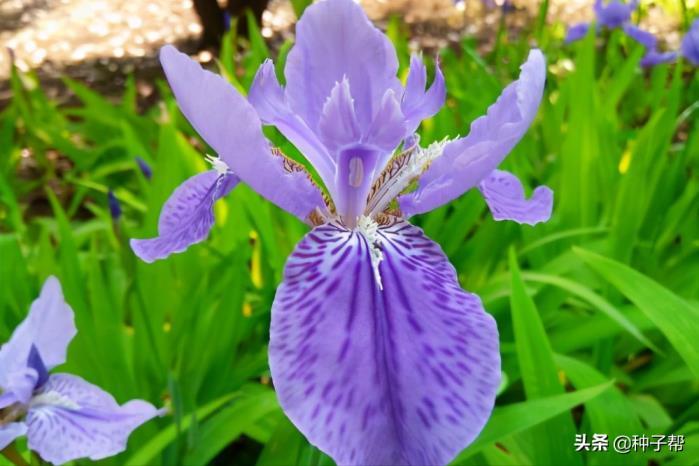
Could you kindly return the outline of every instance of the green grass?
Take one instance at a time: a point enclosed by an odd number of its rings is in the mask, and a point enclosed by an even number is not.
[[[535,124],[503,165],[531,187],[545,183],[556,191],[552,221],[534,228],[492,220],[482,199],[474,192],[414,221],[444,247],[465,288],[478,294],[498,322],[501,336],[504,379],[493,416],[479,439],[454,460],[457,465],[531,465],[699,464],[699,124],[699,77],[687,64],[640,70],[641,49],[617,32],[602,43],[591,38],[564,49],[550,27],[536,31],[550,64],[546,92]],[[76,106],[60,106],[46,97],[33,75],[13,73],[13,101],[0,115],[0,341],[5,341],[27,311],[45,277],[57,274],[76,316],[79,333],[71,345],[65,371],[76,373],[112,392],[120,402],[136,397],[171,406],[173,415],[147,423],[132,436],[127,451],[104,464],[207,464],[218,456],[217,464],[328,465],[333,462],[309,445],[283,415],[270,384],[266,357],[270,308],[285,259],[307,227],[242,186],[215,207],[217,222],[209,240],[165,261],[147,265],[137,260],[128,247],[128,238],[154,235],[161,203],[183,179],[205,168],[202,155],[207,149],[181,115],[163,82],[163,103],[137,114],[134,81],[127,82],[122,101],[116,104],[78,83],[65,81],[81,102]],[[421,127],[423,145],[446,136],[466,135],[470,122],[481,114],[513,77],[529,50],[528,38],[511,44],[505,36],[493,53],[480,57],[469,40],[440,54],[449,92],[446,108]],[[685,434],[685,453],[573,453],[575,433],[620,435]],[[259,34],[241,59],[234,58],[228,42],[220,62],[223,73],[244,91],[249,85],[256,68],[269,52]],[[403,68],[407,63],[406,40],[401,25],[394,21],[388,29],[398,48]],[[125,216],[115,224],[109,215],[105,193],[111,188],[121,201]],[[143,178],[133,157],[141,156],[153,167],[153,180]],[[272,130],[268,136],[292,156],[301,156]],[[38,165],[26,177],[28,162]]]

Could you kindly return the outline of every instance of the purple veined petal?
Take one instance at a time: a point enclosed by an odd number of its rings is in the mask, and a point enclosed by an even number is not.
[[[318,133],[326,147],[334,154],[341,148],[345,146],[358,143],[361,139],[361,130],[358,123],[354,107],[354,102],[351,94],[349,80],[345,77],[340,81],[338,81],[332,89],[329,96],[324,104],[318,125]]]
[[[113,397],[98,387],[87,382],[79,377],[67,374],[55,374],[50,376],[48,381],[35,395],[31,402],[26,421],[28,428],[27,435],[29,448],[37,452],[44,460],[58,464],[84,457],[97,460],[118,454],[126,448],[127,440],[132,431],[147,421],[162,413],[153,406],[143,400],[133,400],[121,406],[117,404]]]
[[[292,111],[286,99],[285,94],[277,79],[272,61],[268,59],[259,68],[249,91],[248,100],[255,109],[261,119],[265,124],[274,125],[291,143],[295,145],[316,169],[327,186],[334,176],[334,163],[323,144],[315,133],[311,130],[303,119]]]
[[[322,194],[304,171],[287,169],[286,159],[274,153],[262,132],[261,122],[254,108],[222,77],[202,69],[200,65],[168,44],[162,48],[160,54],[161,63],[180,108],[191,124],[227,165],[231,171],[260,195],[304,221],[308,221],[308,217],[316,208],[324,206]]]
[[[564,42],[567,44],[580,40],[586,36],[590,28],[590,24],[585,22],[581,22],[574,25],[568,28]]]
[[[388,38],[372,24],[360,6],[352,0],[326,0],[309,6],[296,25],[296,42],[288,56],[285,69],[286,83],[286,96],[292,109],[306,121],[311,129],[316,130],[325,102],[335,84],[347,77],[350,84],[357,118],[363,130],[370,124],[387,89],[393,89],[398,96],[403,88],[396,76],[398,65],[395,49]]]
[[[519,223],[533,225],[550,220],[553,204],[553,191],[545,186],[538,186],[533,192],[530,198],[526,199],[522,184],[516,176],[506,171],[495,170],[479,184],[479,189],[485,200],[495,220],[511,220]]]
[[[645,68],[663,64],[675,62],[678,56],[678,53],[673,51],[664,52],[660,52],[654,49],[650,49],[652,50],[648,50],[641,60],[640,65]]]
[[[407,121],[407,131],[412,134],[417,128],[421,121],[434,115],[441,109],[444,104],[446,96],[446,88],[443,74],[438,59],[435,65],[435,77],[429,89],[425,91],[427,78],[426,75],[426,68],[420,57],[413,55],[411,58],[410,67],[405,90],[401,104],[402,111]]]
[[[351,231],[329,224],[314,229],[299,243],[286,264],[284,279],[273,302],[270,347],[270,369],[282,408],[309,441],[343,465],[445,465],[477,436],[491,414],[500,377],[498,335],[494,319],[483,310],[479,297],[461,290],[454,270],[438,245],[409,223],[400,221],[372,232]],[[383,259],[376,264],[376,252],[371,252],[375,241],[381,242]],[[380,273],[381,290],[374,269]]]
[[[398,201],[403,215],[408,216],[429,211],[458,197],[479,183],[498,166],[525,134],[536,115],[543,93],[546,75],[546,66],[544,56],[537,48],[530,52],[528,59],[522,66],[518,80],[507,86],[494,104],[489,107],[487,114],[474,121],[467,137],[452,141],[445,146],[442,155],[436,158],[419,179],[419,185],[417,190],[399,197]]]
[[[135,254],[144,261],[150,263],[167,257],[171,254],[185,251],[190,246],[206,239],[214,223],[213,205],[216,201],[229,193],[240,182],[239,178],[231,174],[222,175],[215,170],[210,170],[189,178],[176,189],[165,203],[160,215],[158,229],[159,236],[151,239],[132,239],[130,243]]]
[[[4,449],[17,438],[26,434],[27,430],[27,427],[25,423],[14,422],[1,426],[0,427],[0,451]]]
[[[694,20],[690,28],[684,37],[681,44],[681,52],[684,57],[693,64],[699,66],[699,18]]]
[[[21,373],[28,368],[28,360],[32,346],[35,346],[45,366],[49,370],[65,362],[68,345],[77,332],[74,322],[74,315],[72,310],[65,301],[63,295],[59,281],[51,275],[45,282],[38,298],[32,303],[27,317],[15,330],[9,341],[0,348],[0,387],[7,388],[7,379],[17,373]]]
[[[646,48],[652,50],[656,48],[657,44],[657,39],[655,35],[640,28],[634,25],[630,24],[624,24],[623,28],[625,33],[631,38],[642,45]]]

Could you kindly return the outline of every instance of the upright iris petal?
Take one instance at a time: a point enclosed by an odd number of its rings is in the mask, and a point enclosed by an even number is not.
[[[76,334],[73,312],[65,302],[58,280],[49,276],[39,297],[32,305],[28,316],[16,329],[10,340],[0,348],[0,446],[0,451],[21,435],[27,435],[29,448],[39,454],[46,461],[59,465],[85,456],[95,460],[115,455],[125,449],[127,440],[132,431],[145,422],[164,413],[145,401],[133,400],[121,406],[106,392],[76,376],[65,374],[48,374],[50,369],[65,362],[67,346]]]
[[[496,218],[532,224],[549,219],[553,198],[551,190],[539,186],[527,200],[522,184],[512,174],[495,170],[533,122],[542,96],[546,72],[545,61],[540,51],[532,50],[518,80],[506,88],[485,116],[475,121],[467,138],[438,141],[422,148],[415,131],[422,120],[438,112],[445,99],[444,77],[438,65],[430,87],[422,60],[413,56],[405,88],[398,82],[396,53],[387,37],[372,24],[354,0],[324,0],[308,7],[297,25],[297,41],[289,53],[285,70],[286,87],[280,85],[271,62],[262,64],[250,91],[249,104],[230,86],[171,49],[165,49],[165,69],[183,113],[236,176],[266,197],[314,226],[290,255],[272,307],[269,359],[274,385],[286,414],[308,439],[342,465],[445,465],[477,436],[491,413],[500,376],[497,327],[492,317],[485,312],[478,297],[461,289],[455,271],[438,245],[404,219],[411,215],[429,211],[477,187]],[[300,150],[317,171],[330,198],[323,198],[304,170],[268,146],[260,130],[261,123],[274,125]]]

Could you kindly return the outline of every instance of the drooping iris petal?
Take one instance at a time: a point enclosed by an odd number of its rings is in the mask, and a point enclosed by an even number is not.
[[[510,220],[531,225],[548,221],[551,215],[553,204],[553,191],[545,186],[538,186],[533,192],[530,198],[526,199],[522,184],[516,176],[506,171],[495,170],[479,184],[479,188],[495,220]]]
[[[96,460],[115,455],[125,449],[128,438],[132,431],[145,422],[161,413],[149,403],[139,400],[132,400],[120,407],[108,393],[76,376],[65,374],[55,374],[50,376],[48,382],[35,394],[26,418],[28,443],[29,448],[35,451],[45,460],[57,464],[85,457]]]
[[[330,224],[313,229],[297,246],[286,264],[284,281],[277,292],[272,309],[270,352],[270,367],[280,403],[291,420],[311,442],[343,465],[444,465],[476,437],[490,415],[501,373],[495,321],[483,310],[479,297],[461,290],[454,270],[437,244],[408,222],[398,221],[367,236]],[[373,242],[381,242],[383,259],[377,263],[371,250]],[[374,268],[378,266],[382,289],[380,289]]]
[[[150,262],[167,257],[171,254],[184,251],[190,246],[206,239],[214,223],[213,206],[216,201],[230,192],[239,183],[239,178],[231,174],[221,175],[215,169],[190,177],[176,189],[164,205],[159,220],[158,230],[159,236],[151,239],[132,239],[130,243],[135,254],[146,262]]]
[[[577,41],[585,37],[589,30],[591,24],[583,22],[582,23],[578,23],[570,27],[567,31],[564,41],[567,44]]]
[[[652,50],[648,50],[641,60],[640,65],[643,67],[650,67],[662,64],[671,63],[675,61],[678,57],[678,53],[672,51],[664,52],[660,52],[654,49],[650,49]]]
[[[414,54],[411,58],[410,67],[405,90],[401,104],[401,109],[407,121],[407,133],[415,132],[421,121],[432,116],[438,112],[444,104],[446,96],[446,88],[443,74],[438,61],[435,65],[435,79],[427,91],[426,86],[427,79],[425,66],[421,59]]]
[[[681,52],[684,57],[692,63],[699,66],[699,19],[695,19],[692,24],[689,30],[684,37],[681,44]]]
[[[64,299],[60,284],[55,277],[51,276],[45,282],[39,296],[31,305],[28,316],[15,330],[9,341],[0,348],[0,388],[6,389],[10,377],[24,377],[23,373],[28,367],[28,359],[33,344],[40,355],[45,366],[48,370],[65,362],[68,345],[77,332],[74,322],[73,312]]]
[[[441,156],[437,157],[419,179],[418,190],[397,198],[403,215],[407,216],[431,210],[458,197],[468,190],[474,187],[496,168],[523,136],[533,121],[543,94],[546,72],[545,60],[540,50],[534,49],[530,53],[526,62],[521,68],[519,79],[507,86],[495,103],[489,108],[486,115],[474,121],[467,137],[455,140],[446,145]]]
[[[228,83],[221,77],[203,69],[186,55],[179,52],[171,45],[161,48],[160,57],[163,68],[182,112],[202,137],[218,154],[236,175],[258,193],[283,209],[295,215],[304,221],[316,208],[324,205],[321,193],[304,171],[288,170],[285,159],[274,153],[262,132],[261,123],[253,107]]]
[[[624,32],[630,37],[648,49],[655,49],[657,44],[657,39],[655,35],[640,28],[634,25],[630,24],[624,24]]]
[[[316,129],[326,99],[335,85],[346,77],[349,81],[358,121],[364,126],[370,123],[387,89],[391,89],[400,96],[401,86],[396,76],[398,65],[395,49],[388,38],[370,22],[361,7],[354,2],[341,0],[326,0],[309,6],[296,25],[296,42],[288,56],[285,69],[286,83],[286,96],[292,109],[304,119],[312,129]]]
[[[7,447],[7,446],[17,438],[21,436],[26,434],[27,429],[26,424],[17,422],[13,422],[2,426],[0,426],[0,451]]]
[[[248,99],[253,106],[264,123],[276,126],[279,131],[294,144],[316,169],[321,178],[328,184],[334,173],[334,168],[331,157],[317,135],[309,127],[305,121],[290,108],[284,92],[277,79],[272,61],[267,59],[260,67],[249,90]]]

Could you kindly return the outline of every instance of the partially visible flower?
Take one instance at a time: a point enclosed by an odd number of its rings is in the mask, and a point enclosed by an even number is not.
[[[0,348],[0,451],[20,436],[27,435],[28,447],[39,454],[43,460],[58,464],[86,457],[97,460],[118,454],[126,448],[127,439],[134,429],[162,412],[145,401],[132,400],[120,407],[111,395],[79,377],[68,374],[48,374],[51,369],[65,362],[68,344],[77,333],[72,309],[65,303],[59,281],[54,277],[48,277],[39,296],[32,304],[28,316],[16,329],[8,342]]]
[[[630,20],[633,12],[637,7],[638,1],[634,0],[628,3],[624,3],[619,0],[612,0],[605,5],[602,0],[595,0],[594,8],[597,20],[600,25],[609,28],[617,28],[622,26]]]
[[[150,166],[144,159],[139,156],[135,156],[135,160],[140,170],[144,176],[145,178],[150,180],[152,177],[152,170]]]
[[[682,55],[689,61],[695,65],[699,65],[699,17],[693,21],[693,22],[689,30],[686,34],[682,41],[681,50]]]
[[[654,49],[646,50],[646,53],[641,60],[640,65],[643,67],[650,67],[662,64],[670,63],[675,62],[678,56],[678,53],[674,51],[661,52]]]
[[[671,51],[665,52],[658,50],[657,38],[651,33],[631,24],[624,24],[624,32],[631,38],[643,46],[646,50],[646,52],[642,58],[640,64],[643,67],[650,67],[662,64],[674,62],[679,54]]]
[[[589,30],[591,24],[583,22],[582,23],[578,23],[570,27],[567,32],[564,40],[566,44],[579,40],[585,37]]]
[[[622,27],[626,25],[630,21],[632,13],[637,7],[637,0],[633,0],[628,3],[624,3],[619,0],[612,0],[605,5],[602,0],[596,0],[594,6],[597,24],[598,27],[605,27],[611,29]],[[591,23],[577,23],[569,28],[566,35],[565,43],[570,43],[582,39],[587,33]]]
[[[107,195],[108,199],[108,204],[110,212],[112,219],[117,220],[121,217],[122,211],[120,203],[113,191],[109,190]]]
[[[422,121],[436,114],[445,103],[446,87],[438,62],[433,82],[428,86],[426,66],[418,56],[412,56],[405,86],[397,78],[398,60],[391,40],[371,23],[362,9],[353,0],[324,0],[308,6],[296,27],[296,42],[285,61],[286,86],[279,84],[272,61],[261,64],[246,100],[233,86],[168,45],[161,50],[161,63],[182,113],[218,155],[213,170],[193,176],[176,190],[162,209],[157,238],[131,241],[135,254],[147,261],[163,258],[205,238],[213,223],[212,204],[242,180],[254,190],[312,227],[289,256],[271,311],[269,365],[279,401],[288,416],[310,442],[344,465],[444,465],[476,438],[491,414],[500,380],[499,338],[495,321],[483,308],[480,298],[461,289],[455,270],[441,248],[407,218],[439,207],[476,188],[497,220],[511,220],[531,225],[550,219],[554,193],[547,187],[537,187],[529,199],[516,175],[496,169],[532,125],[543,95],[546,73],[544,55],[532,49],[517,80],[506,87],[484,116],[473,122],[468,136],[421,146],[415,132]],[[312,164],[329,195],[316,185],[304,166],[285,156],[264,137],[262,123],[275,126]]]

